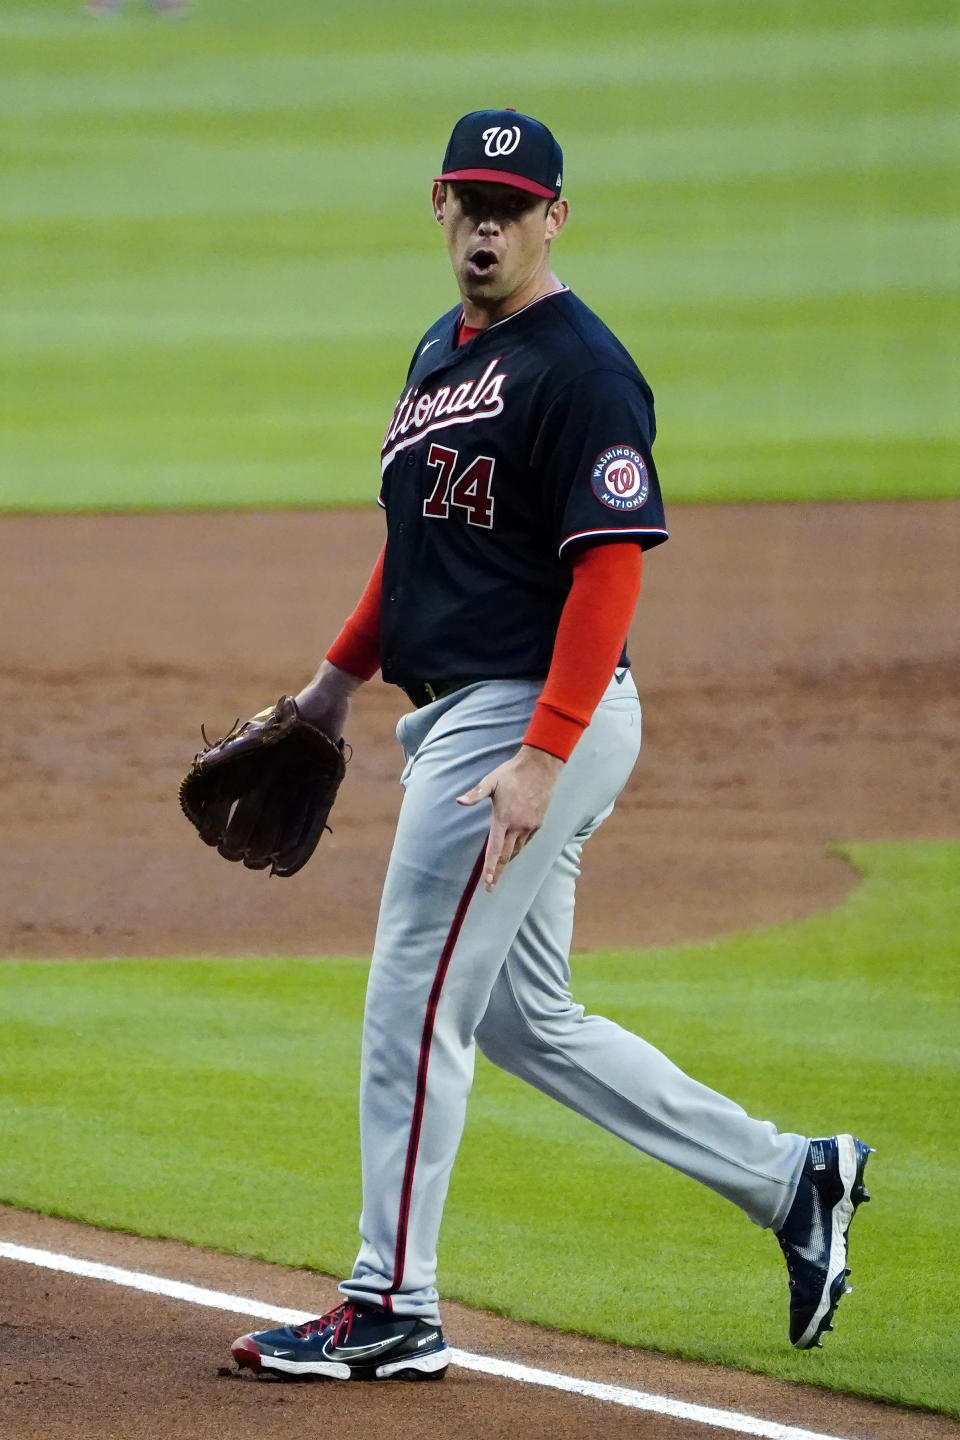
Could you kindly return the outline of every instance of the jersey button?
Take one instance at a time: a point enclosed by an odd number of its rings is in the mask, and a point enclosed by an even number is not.
[[[407,452],[406,460],[405,462],[408,467],[412,467],[415,463],[415,457],[412,450]]]

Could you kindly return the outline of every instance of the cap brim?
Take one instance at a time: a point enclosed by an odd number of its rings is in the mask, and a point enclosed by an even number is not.
[[[504,171],[492,169],[464,169],[442,174],[435,179],[443,182],[471,180],[499,184],[519,189],[543,198],[556,198],[557,192],[523,176]]]

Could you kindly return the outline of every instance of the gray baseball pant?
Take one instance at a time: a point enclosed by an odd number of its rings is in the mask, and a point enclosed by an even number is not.
[[[475,1043],[491,1060],[647,1153],[731,1199],[758,1225],[778,1228],[790,1207],[807,1149],[806,1139],[749,1117],[742,1108],[687,1076],[650,1044],[603,1017],[585,1014],[570,996],[569,956],[579,855],[586,839],[610,812],[639,755],[642,714],[630,672],[617,671],[558,781],[541,830],[505,868],[493,893],[484,890],[479,875],[491,817],[489,803],[462,808],[455,799],[518,751],[540,691],[540,682],[500,681],[475,684],[402,717],[397,732],[405,756],[404,797],[383,894],[366,1000],[361,1061],[360,1120],[363,1178],[362,1243],[351,1278],[340,1286],[346,1297],[438,1323],[437,1242],[449,1178],[461,1136],[473,1077]]]

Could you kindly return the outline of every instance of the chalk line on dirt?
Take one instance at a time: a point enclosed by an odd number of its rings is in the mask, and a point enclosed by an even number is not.
[[[473,1353],[450,1347],[451,1364],[484,1374],[585,1396],[597,1400],[767,1440],[844,1440],[842,1438],[744,1414],[682,1401],[626,1387],[587,1380]],[[281,1324],[300,1324],[313,1317],[312,1313],[267,1304],[253,1299],[124,1268],[0,1240],[0,1258],[67,1273],[234,1314]]]

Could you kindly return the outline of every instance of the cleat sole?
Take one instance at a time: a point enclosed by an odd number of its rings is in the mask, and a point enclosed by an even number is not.
[[[434,1372],[425,1372],[407,1369],[397,1373],[393,1378],[403,1382],[413,1383],[442,1381],[446,1377],[447,1365]]]
[[[374,1374],[371,1378],[381,1379],[398,1378],[406,1381],[437,1380],[444,1378],[449,1362],[449,1351],[446,1345],[440,1349],[428,1354],[415,1357],[409,1357],[377,1366]]]

